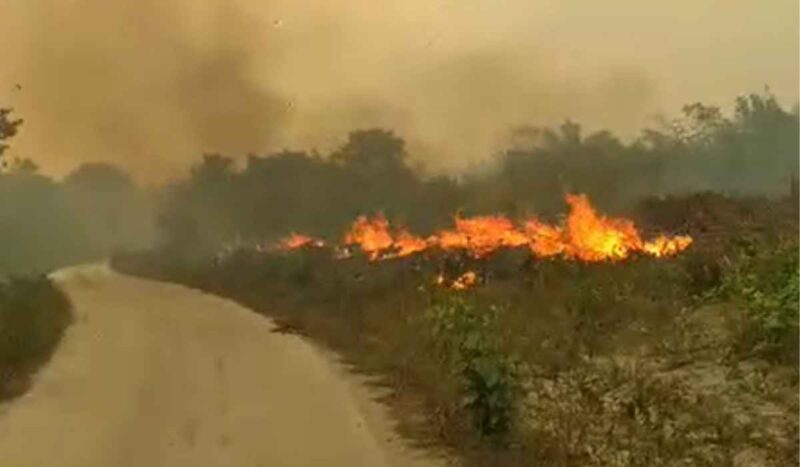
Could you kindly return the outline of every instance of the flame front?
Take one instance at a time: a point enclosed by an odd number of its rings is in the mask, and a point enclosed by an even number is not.
[[[407,256],[413,254],[423,251],[429,246],[427,241],[410,233],[404,229],[400,229],[397,234],[396,238],[394,242],[396,249],[396,256],[399,257]]]
[[[651,241],[647,242],[643,245],[643,250],[649,254],[657,257],[672,256],[687,248],[692,243],[693,239],[689,236],[683,236],[667,237],[662,235]]]
[[[277,248],[281,250],[293,250],[305,247],[322,247],[325,245],[324,241],[305,235],[293,233],[278,242]]]
[[[391,226],[381,212],[371,220],[365,216],[358,217],[345,237],[343,242],[347,246],[358,246],[371,260],[386,259],[407,256],[427,249],[429,245],[427,241],[413,235],[404,228],[399,228],[392,232]]]
[[[529,219],[524,224],[526,233],[529,239],[529,247],[533,255],[537,257],[549,257],[565,253],[565,243],[563,239],[563,229],[540,222],[535,219]]]
[[[608,218],[597,214],[585,195],[567,195],[566,200],[570,207],[570,214],[567,220],[564,235],[564,244],[565,254],[570,257],[588,261],[617,260],[627,258],[632,251],[642,251],[642,240],[633,222],[629,220]]]
[[[481,216],[467,219],[455,217],[455,229],[442,231],[430,239],[430,243],[446,250],[451,249],[463,249],[468,251],[475,257],[484,257],[502,247],[513,248],[523,246],[529,242],[529,238],[524,233],[519,231],[509,219],[501,216]]]
[[[354,223],[349,232],[345,235],[344,242],[346,246],[358,245],[365,254],[372,260],[379,259],[381,253],[392,249],[395,243],[391,235],[389,224],[383,214],[379,213],[375,218],[371,220],[365,216],[359,216]]]
[[[401,227],[392,227],[385,217],[379,213],[371,219],[365,216],[358,217],[344,237],[344,245],[348,247],[358,247],[370,260],[375,261],[407,256],[435,248],[443,250],[461,250],[476,258],[483,258],[500,249],[527,247],[533,256],[540,258],[560,256],[570,259],[589,262],[622,260],[634,253],[641,253],[660,258],[675,255],[687,248],[693,242],[690,236],[660,236],[650,241],[644,241],[633,222],[622,218],[611,218],[597,213],[586,196],[576,194],[565,197],[570,210],[565,221],[559,225],[551,225],[534,218],[525,219],[519,226],[505,216],[481,216],[465,218],[456,215],[454,228],[440,231],[427,238],[418,237]],[[308,245],[322,245],[321,241],[305,236],[294,234],[284,243],[290,248]]]

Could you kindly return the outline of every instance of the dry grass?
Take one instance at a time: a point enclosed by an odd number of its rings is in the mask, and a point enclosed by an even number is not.
[[[755,345],[751,335],[758,323],[747,303],[723,297],[711,304],[708,300],[736,268],[731,261],[742,250],[734,229],[725,241],[700,235],[693,250],[675,259],[634,258],[618,264],[585,264],[560,261],[531,261],[522,252],[506,251],[483,263],[436,254],[375,264],[359,257],[334,261],[324,251],[310,250],[285,255],[240,251],[219,262],[178,263],[165,254],[118,257],[115,264],[123,270],[176,281],[224,295],[281,321],[285,329],[301,332],[341,353],[360,371],[379,376],[379,382],[392,390],[388,400],[405,434],[421,443],[450,449],[467,465],[623,466],[746,465],[780,466],[797,464],[798,383],[796,354],[776,358],[757,352],[743,352],[741,348]],[[454,297],[431,284],[439,269],[477,269],[483,285]],[[756,236],[749,230],[747,235],[762,251],[776,251],[783,237],[773,231]],[[486,429],[485,416],[509,418],[491,430]]]

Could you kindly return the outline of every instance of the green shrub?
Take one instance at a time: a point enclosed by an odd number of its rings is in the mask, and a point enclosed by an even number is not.
[[[496,324],[497,308],[478,309],[473,302],[460,295],[447,294],[435,298],[426,315],[431,325],[431,336],[444,357],[445,361],[462,380],[464,393],[463,406],[471,412],[476,427],[482,435],[500,435],[508,432],[511,427],[518,396],[518,365],[502,348],[502,339]]]
[[[740,303],[746,308],[749,324],[745,330],[745,337],[749,347],[756,353],[769,358],[795,363],[797,357],[798,333],[798,312],[800,291],[798,287],[798,247],[795,243],[774,248],[756,249],[742,253],[724,277],[721,286],[713,292],[715,297],[731,299]]]
[[[57,344],[70,320],[69,303],[65,295],[53,285],[49,279],[42,277],[35,279],[12,279],[6,282],[0,282],[0,398],[17,394],[22,388],[20,382],[24,385],[27,375],[47,359]]]

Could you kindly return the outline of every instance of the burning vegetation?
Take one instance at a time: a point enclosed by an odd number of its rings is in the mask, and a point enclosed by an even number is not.
[[[449,288],[453,290],[466,290],[476,285],[478,281],[478,276],[476,272],[472,271],[467,271],[451,281],[448,281],[443,273],[437,275],[435,283],[437,285]]]
[[[392,225],[385,216],[359,217],[337,243],[294,234],[267,248],[241,248],[216,260],[177,261],[161,251],[115,258],[115,264],[126,271],[174,281],[232,298],[276,319],[282,329],[298,331],[343,354],[359,370],[379,377],[395,392],[390,402],[402,428],[423,441],[437,440],[461,456],[466,466],[505,465],[618,465],[618,452],[628,452],[643,465],[735,465],[732,458],[758,459],[761,466],[797,465],[797,238],[796,197],[779,201],[735,199],[715,194],[698,194],[680,198],[652,199],[636,217],[638,224],[666,232],[687,232],[691,237],[648,236],[629,219],[616,219],[596,213],[586,196],[569,196],[570,210],[561,222],[495,216],[457,217],[452,228],[434,228],[427,238]]]
[[[278,249],[283,250],[292,250],[305,247],[316,247],[320,248],[325,246],[325,242],[306,235],[292,233],[278,242]]]
[[[588,262],[622,260],[638,253],[659,257],[673,256],[687,248],[693,242],[690,236],[660,236],[646,242],[633,222],[627,219],[611,218],[597,213],[586,195],[570,194],[565,198],[571,210],[561,225],[551,225],[532,217],[518,223],[504,216],[455,217],[454,228],[439,231],[425,238],[413,234],[402,227],[393,227],[381,212],[371,218],[364,216],[358,217],[344,237],[339,256],[349,256],[350,249],[358,248],[372,261],[377,261],[409,256],[432,249],[465,251],[471,257],[481,259],[503,248],[527,248],[535,258],[559,257]],[[322,247],[326,242],[306,235],[293,234],[279,242],[278,249],[287,250],[309,247]]]
[[[360,215],[352,224],[339,244],[333,246],[334,257],[340,259],[352,257],[355,251],[359,251],[371,262],[409,257],[427,252],[441,252],[461,259],[449,267],[442,266],[433,281],[436,285],[456,291],[472,289],[484,281],[475,269],[481,270],[486,266],[481,264],[493,254],[504,249],[526,249],[534,259],[561,258],[569,261],[592,262],[611,262],[620,261],[637,254],[661,258],[676,255],[691,245],[693,238],[687,235],[670,236],[662,235],[646,242],[632,220],[608,217],[597,213],[586,194],[570,194],[565,197],[570,210],[561,224],[549,224],[533,217],[517,222],[503,215],[464,217],[456,214],[453,228],[440,230],[427,237],[418,236],[401,226],[393,226],[381,212],[372,217]],[[292,233],[267,250],[288,251],[311,248],[324,248],[327,244],[324,240],[301,234]]]
[[[769,98],[751,97],[737,101],[737,115],[725,120],[704,106],[688,106],[680,133],[647,132],[648,139],[627,146],[605,133],[583,137],[574,123],[545,133],[541,142],[505,151],[497,170],[459,179],[422,177],[409,166],[402,139],[387,130],[355,131],[341,148],[327,155],[288,152],[249,158],[242,171],[226,157],[207,155],[187,180],[176,182],[161,205],[160,244],[151,252],[117,256],[113,263],[124,271],[180,283],[229,297],[277,320],[282,329],[299,332],[342,354],[359,371],[379,377],[393,392],[390,402],[404,431],[452,449],[468,465],[739,465],[797,465],[797,399],[797,186],[778,179],[796,171],[797,115],[783,111]],[[719,187],[756,188],[769,181],[779,198],[731,196]],[[593,203],[615,212],[636,213],[621,217],[598,212]],[[565,213],[560,194],[573,188],[585,194],[567,195]],[[721,182],[705,182],[710,172]]]

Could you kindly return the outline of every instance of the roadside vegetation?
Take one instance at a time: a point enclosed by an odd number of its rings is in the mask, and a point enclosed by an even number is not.
[[[33,373],[48,360],[55,349],[71,319],[70,303],[65,295],[46,276],[37,278],[13,278],[0,281],[0,401],[20,395],[30,386]]]
[[[181,262],[162,254],[119,256],[114,263],[123,271],[174,281],[226,296],[277,319],[282,331],[304,334],[344,355],[356,370],[377,376],[392,392],[387,399],[407,435],[421,443],[450,449],[470,465],[542,465],[570,466],[575,465],[791,465],[797,462],[797,324],[798,320],[796,219],[784,224],[776,219],[791,219],[797,202],[728,198],[708,193],[641,203],[659,222],[686,222],[697,243],[676,258],[635,257],[622,262],[588,264],[557,259],[531,261],[525,251],[508,250],[481,261],[433,252],[421,256],[374,263],[363,257],[335,259],[315,247],[287,253],[259,251],[243,247],[219,258]],[[434,284],[438,273],[454,267],[478,270],[482,284],[465,292],[444,289]],[[715,219],[697,213],[714,204]]]
[[[47,361],[55,349],[71,319],[70,301],[46,276],[34,274],[75,258],[70,230],[62,227],[71,225],[65,217],[67,212],[55,208],[63,201],[49,180],[35,175],[36,165],[28,159],[7,161],[4,157],[9,147],[9,140],[16,135],[23,121],[12,117],[11,110],[0,108],[0,211],[0,306],[0,401],[19,396],[29,387],[34,372]]]
[[[491,166],[462,176],[426,176],[417,170],[401,136],[383,129],[354,130],[341,146],[327,155],[298,151],[249,156],[243,168],[224,155],[207,154],[189,175],[153,193],[144,193],[115,167],[88,163],[58,182],[41,174],[30,159],[6,159],[7,142],[22,126],[7,110],[0,111],[0,199],[13,200],[0,205],[0,274],[37,274],[67,264],[100,259],[114,251],[153,247],[140,253],[117,253],[113,263],[120,271],[181,283],[231,298],[277,320],[280,332],[298,332],[338,352],[354,368],[391,390],[386,398],[406,436],[423,445],[448,451],[468,465],[619,466],[699,465],[784,466],[798,463],[798,286],[797,237],[798,109],[784,110],[769,93],[738,97],[731,116],[699,103],[685,106],[681,117],[625,143],[606,130],[586,135],[578,124],[568,121],[556,129],[519,127]],[[601,210],[633,219],[649,234],[691,234],[695,243],[679,256],[660,258],[636,255],[619,262],[586,263],[562,258],[532,259],[526,251],[506,249],[483,259],[434,249],[404,258],[375,262],[360,254],[337,260],[328,250],[312,247],[282,253],[264,247],[293,231],[337,241],[357,215],[383,213],[389,221],[425,235],[450,223],[454,214],[504,214],[513,219],[533,214],[556,222],[568,192],[586,193]],[[0,280],[0,398],[21,394],[35,369],[50,355],[69,320],[68,301],[46,278]],[[453,291],[436,283],[440,274],[451,280],[468,271],[476,273],[476,286]],[[158,208],[152,223],[151,202]]]
[[[59,181],[43,174],[34,160],[14,156],[12,141],[18,132],[24,131],[24,122],[14,116],[11,110],[0,107],[0,246],[0,277],[11,275],[35,276],[68,265],[101,260],[117,249],[144,247],[152,241],[152,215],[149,210],[149,195],[140,190],[123,171],[111,165],[100,163],[84,163]]]
[[[748,311],[745,322],[740,332],[742,340],[739,351],[751,353],[766,359],[791,364],[797,361],[798,337],[798,298],[800,282],[798,275],[798,246],[794,242],[765,251],[759,251],[758,246],[748,245],[734,261],[717,288],[710,291],[709,300],[727,300]]]
[[[296,151],[248,158],[244,169],[222,155],[206,155],[187,179],[173,183],[159,197],[158,243],[152,251],[116,255],[113,266],[124,272],[180,283],[231,298],[278,321],[279,331],[299,333],[338,352],[357,371],[375,376],[407,437],[423,445],[450,452],[466,465],[621,466],[784,466],[798,463],[798,251],[797,157],[798,110],[786,111],[769,94],[739,97],[732,117],[700,103],[684,107],[683,117],[625,144],[606,131],[584,136],[579,125],[569,121],[557,129],[519,128],[492,170],[455,177],[423,177],[410,168],[402,138],[379,129],[353,132],[343,146],[326,157]],[[646,234],[675,233],[691,235],[695,242],[679,256],[659,258],[634,254],[623,261],[588,263],[560,258],[532,259],[526,250],[505,249],[480,260],[455,252],[432,249],[404,258],[375,262],[360,254],[336,259],[328,249],[311,246],[286,252],[266,247],[291,232],[307,233],[336,242],[356,215],[383,212],[389,220],[425,235],[450,222],[454,214],[504,214],[513,219],[534,213],[556,221],[565,192],[585,192],[602,210],[634,219]],[[439,285],[440,274],[450,281],[467,271],[474,271],[477,284],[462,291]]]

